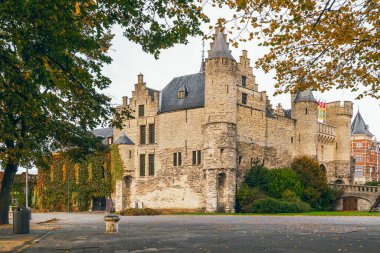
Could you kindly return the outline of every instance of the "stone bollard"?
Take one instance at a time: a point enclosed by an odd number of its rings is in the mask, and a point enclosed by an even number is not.
[[[118,223],[120,219],[119,215],[111,214],[104,216],[104,219],[106,223],[106,233],[110,233],[110,234],[114,233],[118,233]]]
[[[11,205],[9,208],[8,218],[9,220],[9,224],[13,224],[13,209]]]

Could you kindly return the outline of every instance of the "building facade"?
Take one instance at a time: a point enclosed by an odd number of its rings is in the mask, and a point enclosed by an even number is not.
[[[358,111],[352,124],[351,141],[351,150],[352,156],[355,162],[354,167],[354,184],[363,184],[367,182],[378,182],[379,180],[380,147],[380,143],[376,140],[374,136],[369,130],[369,128],[366,124],[360,112]]]
[[[350,183],[350,149],[352,102],[332,102],[326,104],[326,123],[318,123],[318,104],[311,90],[300,91],[292,95],[291,109],[285,110],[280,103],[274,109],[265,91],[259,91],[247,53],[244,49],[237,62],[227,46],[225,33],[217,32],[208,52],[208,57],[203,63],[199,73],[174,78],[163,90],[159,91],[149,88],[140,73],[131,98],[123,97],[123,103],[118,109],[128,109],[134,112],[134,119],[124,120],[123,129],[113,129],[113,139],[118,147],[123,166],[123,179],[116,181],[115,201],[117,210],[122,210],[128,207],[142,206],[160,209],[220,211],[225,212],[234,212],[236,190],[254,161],[259,158],[269,168],[289,166],[294,157],[305,155],[316,158],[327,173],[329,182],[337,182],[346,184]]]

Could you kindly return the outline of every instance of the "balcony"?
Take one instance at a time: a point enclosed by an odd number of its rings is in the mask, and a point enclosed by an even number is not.
[[[334,142],[336,137],[336,127],[323,123],[318,123],[318,140],[325,142]]]

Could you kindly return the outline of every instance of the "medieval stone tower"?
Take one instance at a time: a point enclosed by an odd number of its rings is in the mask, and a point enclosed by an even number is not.
[[[236,138],[237,134],[236,125],[236,79],[237,63],[231,54],[225,41],[224,34],[218,31],[214,43],[212,43],[205,66],[205,118],[203,128],[203,140],[204,168],[206,179],[205,185],[206,201],[206,211],[211,212],[217,211],[234,212],[236,181],[236,168],[237,164],[236,149]]]
[[[313,95],[311,90],[306,90],[304,91],[300,91],[292,96],[292,117],[296,120],[295,137],[295,143],[296,151],[295,153],[299,156],[306,155],[311,157],[316,158],[317,154],[317,144],[316,140],[318,131],[318,104],[316,100]]]
[[[330,125],[335,126],[335,130],[336,138],[333,149],[335,149],[335,152],[330,152],[335,155],[330,159],[335,161],[333,169],[329,171],[328,177],[333,178],[337,181],[347,178],[344,183],[349,183],[348,178],[352,179],[350,173],[350,161],[346,158],[351,156],[350,142],[351,130],[351,120],[353,113],[353,103],[349,101],[345,101],[343,102],[332,102],[327,104],[327,109],[329,113],[327,115],[327,123]]]

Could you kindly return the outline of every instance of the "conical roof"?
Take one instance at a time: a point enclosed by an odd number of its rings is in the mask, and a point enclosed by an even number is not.
[[[317,101],[314,96],[312,90],[310,88],[303,91],[298,91],[293,102],[317,102]]]
[[[121,144],[130,145],[134,145],[134,143],[126,136],[124,132],[123,132],[121,136],[115,141],[115,144],[119,145]]]
[[[367,135],[372,137],[373,135],[373,134],[369,132],[368,127],[364,121],[360,113],[360,111],[358,111],[351,126],[351,133],[352,135],[359,134]]]
[[[220,58],[225,58],[235,60],[231,54],[231,52],[228,47],[223,34],[222,32],[219,32],[217,35],[212,47],[209,53],[209,59]]]

